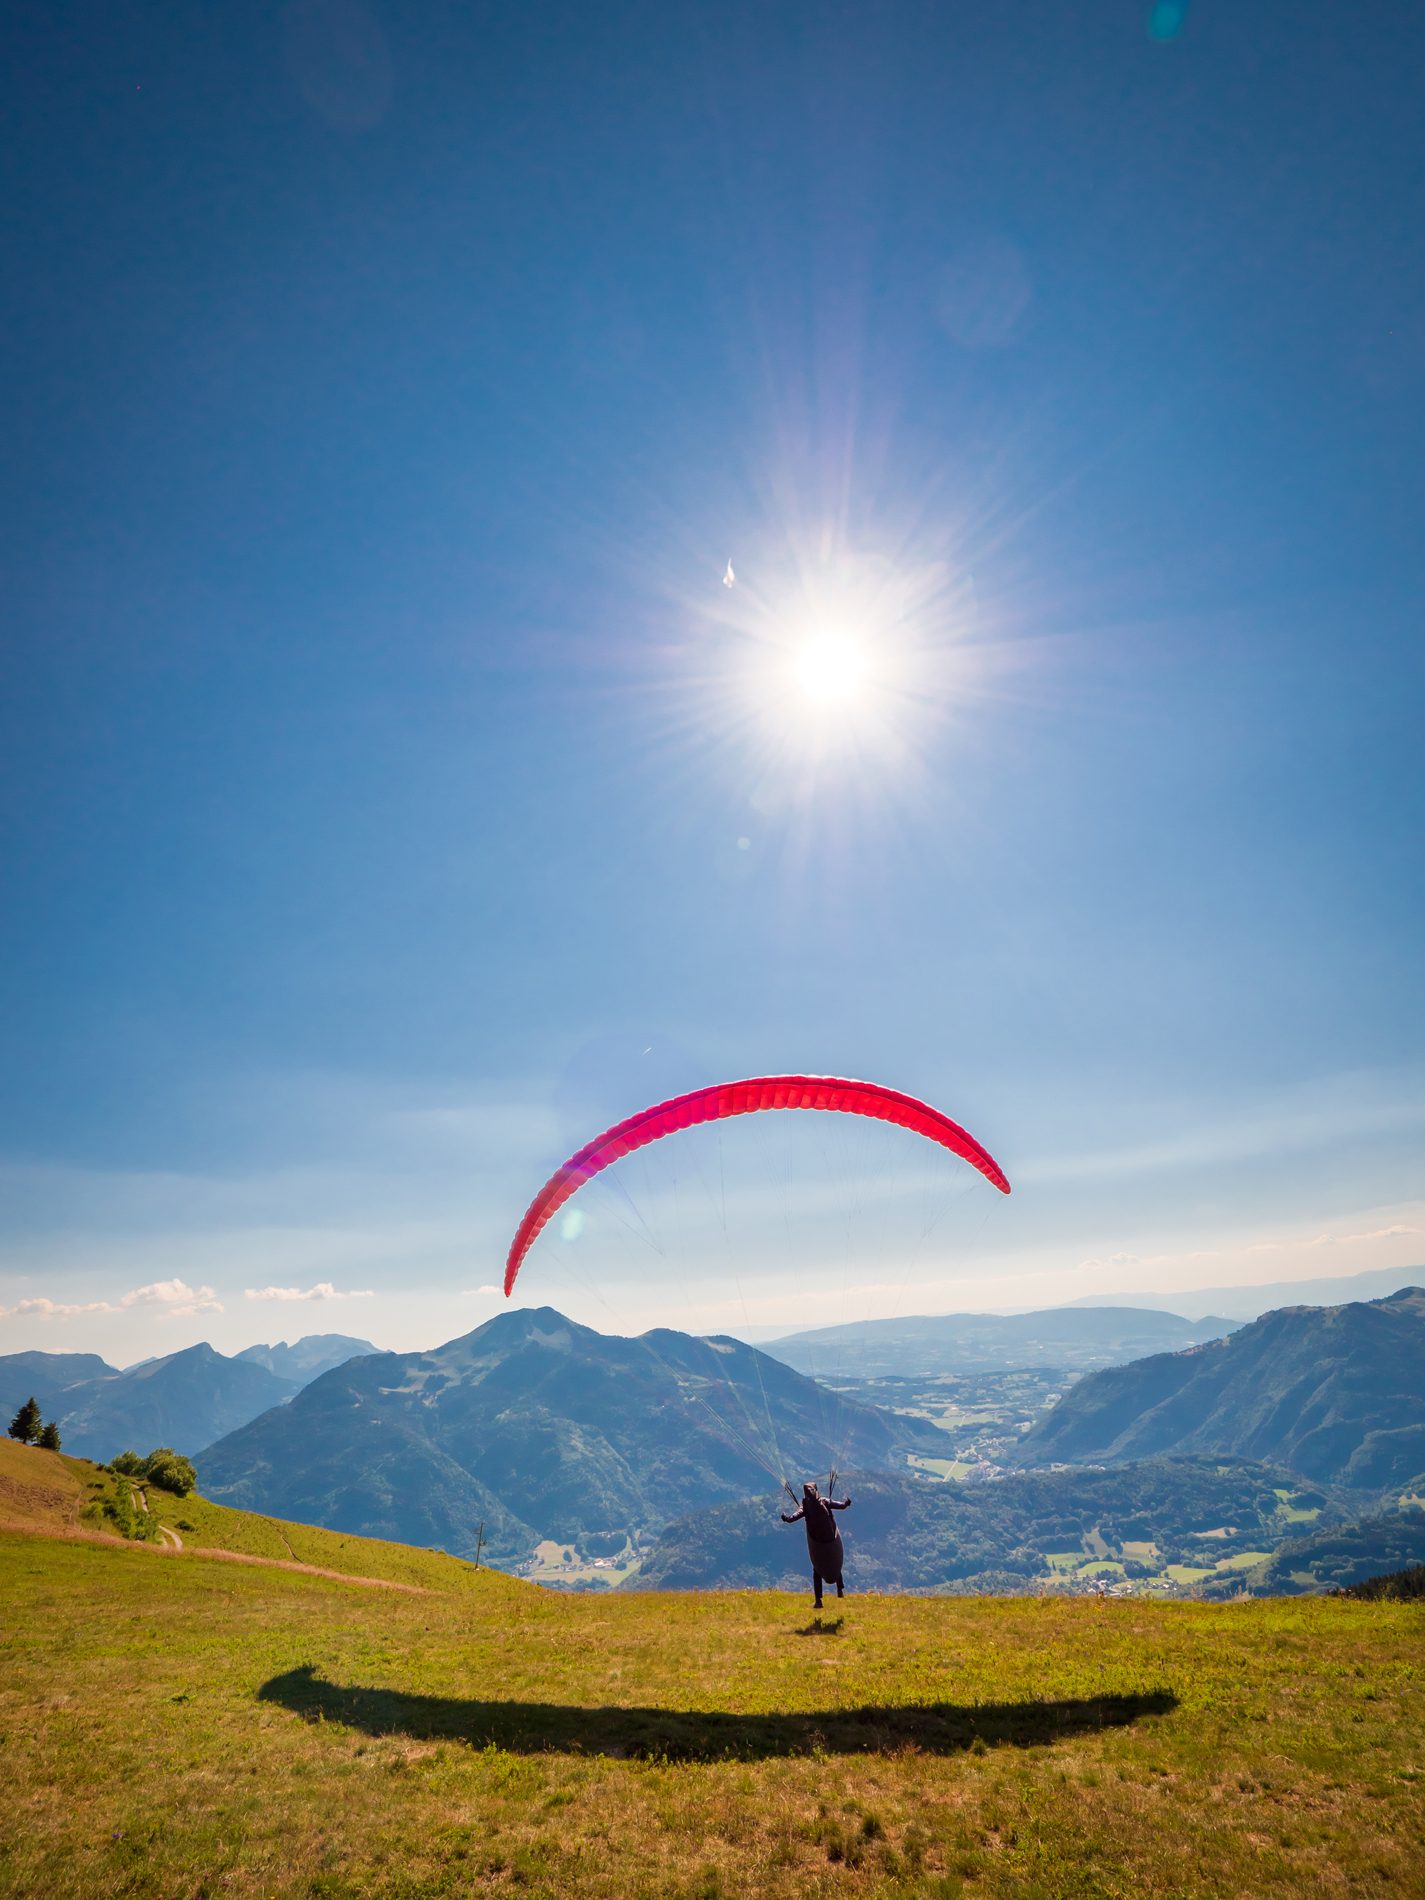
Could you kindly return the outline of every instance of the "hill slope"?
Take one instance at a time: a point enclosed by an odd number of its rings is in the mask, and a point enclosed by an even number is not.
[[[1223,1340],[1088,1375],[1024,1437],[1021,1450],[1025,1463],[1126,1461],[1173,1452],[1213,1453],[1280,1463],[1311,1478],[1372,1491],[1407,1480],[1425,1468],[1425,1292],[1416,1287],[1379,1301],[1332,1308],[1290,1308],[1270,1313]]]
[[[223,1501],[356,1531],[469,1551],[482,1518],[497,1559],[526,1555],[540,1539],[566,1540],[598,1554],[622,1548],[626,1533],[653,1530],[700,1503],[777,1489],[766,1466],[776,1457],[792,1472],[824,1470],[829,1440],[864,1462],[896,1461],[897,1444],[943,1444],[933,1427],[842,1401],[740,1341],[698,1339],[661,1329],[634,1340],[599,1335],[546,1308],[511,1311],[432,1352],[356,1359],[314,1381],[291,1405],[256,1420],[207,1449],[198,1460],[202,1489]]]
[[[473,1572],[468,1564],[439,1552],[353,1536],[227,1508],[194,1494],[181,1498],[151,1485],[134,1484],[86,1460],[0,1439],[0,1529],[99,1542],[158,1555],[230,1557],[288,1568],[296,1566],[409,1588],[461,1588]],[[120,1500],[126,1507],[118,1513],[109,1507]]]
[[[1375,1900],[1416,1890],[1425,1852],[1419,1740],[1425,1726],[1418,1606],[1311,1599],[1221,1606],[1014,1600],[852,1598],[823,1620],[782,1594],[557,1596],[463,1565],[451,1587],[410,1593],[199,1556],[151,1557],[121,1547],[0,1533],[0,1600],[5,1603],[0,1733],[28,1738],[8,1751],[0,1804],[0,1894],[62,1900],[220,1893],[234,1900],[519,1894],[529,1900],[921,1900],[961,1892],[991,1899],[1170,1893],[1185,1900],[1275,1900],[1282,1894],[1349,1894]]]
[[[1220,1337],[1236,1329],[1239,1321],[1210,1318],[1194,1322],[1173,1314],[1125,1307],[1086,1309],[1070,1307],[1014,1315],[956,1314],[877,1320],[815,1329],[766,1342],[762,1350],[810,1376],[911,1376],[1045,1366],[1081,1370],[1094,1369]]]

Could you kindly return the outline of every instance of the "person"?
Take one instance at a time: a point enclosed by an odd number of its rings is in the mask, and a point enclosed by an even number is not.
[[[801,1505],[793,1515],[781,1514],[783,1523],[790,1524],[804,1520],[813,1579],[815,1609],[823,1608],[823,1584],[835,1584],[838,1599],[844,1596],[843,1570],[844,1556],[843,1542],[832,1513],[848,1508],[852,1502],[850,1497],[838,1502],[829,1494],[824,1498],[820,1496],[815,1481],[804,1483]]]

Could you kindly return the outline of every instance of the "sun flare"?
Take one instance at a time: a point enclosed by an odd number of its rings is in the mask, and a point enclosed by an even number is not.
[[[836,630],[820,630],[804,638],[791,655],[791,676],[795,690],[804,704],[820,712],[838,712],[852,708],[870,676],[870,657],[864,645],[853,637]]]

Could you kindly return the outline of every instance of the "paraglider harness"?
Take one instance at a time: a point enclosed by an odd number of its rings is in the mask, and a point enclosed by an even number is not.
[[[827,1538],[817,1538],[816,1542],[829,1541],[840,1537],[832,1513],[833,1508],[830,1503],[835,1491],[837,1471],[833,1466],[829,1474],[827,1493],[822,1497],[811,1487],[815,1503],[821,1507],[820,1516],[824,1517],[828,1530]],[[784,1522],[806,1521],[808,1538],[813,1538],[813,1520],[808,1516],[806,1496],[798,1497],[789,1482],[784,1477],[782,1484],[794,1506],[794,1517],[789,1519],[784,1516]]]

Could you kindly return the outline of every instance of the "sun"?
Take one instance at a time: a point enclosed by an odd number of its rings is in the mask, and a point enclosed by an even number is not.
[[[804,707],[822,714],[843,714],[855,707],[871,676],[870,656],[865,644],[846,632],[834,629],[819,629],[804,637],[792,651],[790,663],[791,683]]]

